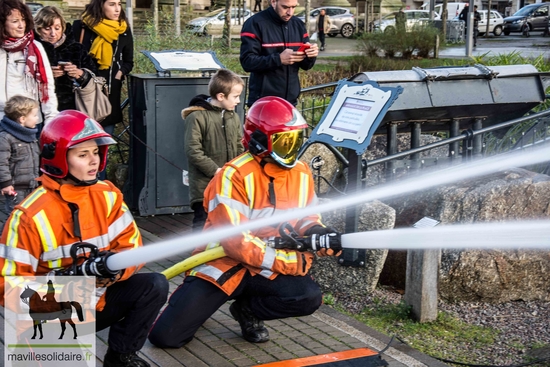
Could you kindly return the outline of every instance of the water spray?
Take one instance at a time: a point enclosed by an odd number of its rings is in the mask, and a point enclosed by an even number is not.
[[[106,260],[109,269],[118,270],[148,262],[156,261],[178,255],[200,246],[249,231],[303,217],[328,211],[356,205],[376,199],[380,200],[458,181],[485,175],[515,167],[530,165],[548,161],[550,154],[550,146],[546,146],[492,157],[466,164],[449,168],[389,184],[327,203],[289,211],[267,218],[251,221],[239,226],[228,226],[166,241],[113,255]],[[519,238],[513,243],[503,238],[502,246],[490,240],[491,245],[483,248],[502,248],[506,242],[508,248],[525,247],[525,238],[528,234],[524,227],[530,224],[526,222],[518,222],[518,226],[513,227],[511,222],[502,226],[490,224],[483,232],[478,234],[484,243],[496,234],[493,230],[507,235],[502,237],[513,237],[516,230]],[[393,233],[401,232],[406,230],[368,231],[369,236],[374,235],[368,241],[369,248],[386,248]],[[412,233],[425,236],[423,241],[418,240],[418,248],[427,248],[433,242],[431,234],[444,228],[448,229],[452,227],[461,228],[468,227],[470,231],[475,230],[479,225],[467,226],[458,225],[426,229],[414,229]],[[550,233],[550,220],[536,222],[549,229],[545,232],[541,227],[532,234],[538,236],[532,240],[534,248],[550,248],[547,241]],[[469,248],[473,238],[469,237],[455,242],[454,248]],[[400,238],[402,248],[410,249],[411,233]],[[436,242],[439,249],[452,238],[446,237]],[[360,242],[368,243],[364,236]]]

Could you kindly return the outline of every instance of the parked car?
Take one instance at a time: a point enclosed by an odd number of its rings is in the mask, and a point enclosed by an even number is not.
[[[37,14],[40,9],[44,7],[43,4],[37,3],[27,2],[26,4],[29,8],[33,17]]]
[[[504,18],[499,12],[495,10],[491,10],[491,15],[489,25],[489,32],[494,34],[494,36],[500,36],[503,31],[503,26]],[[481,10],[477,12],[479,12],[481,17],[481,21],[479,21],[478,25],[479,35],[484,35],[487,29],[487,10]]]
[[[544,30],[548,23],[549,7],[549,3],[537,3],[524,6],[511,16],[504,18],[503,23],[503,31],[505,35],[509,35],[512,32],[522,32],[525,27],[527,31],[540,30]]]
[[[458,16],[465,6],[466,2],[447,2],[447,9],[448,19],[452,19],[456,16]],[[440,19],[442,14],[443,4],[435,4],[434,9],[435,14],[438,15],[436,19]],[[430,3],[426,2],[421,6],[421,10],[429,11],[429,7]],[[477,0],[475,3],[477,4]]]
[[[225,9],[219,9],[208,13],[201,17],[193,19],[187,24],[186,28],[193,33],[200,34],[200,35],[215,34],[221,33],[225,22]],[[247,19],[251,17],[254,13],[248,9],[244,10],[239,8],[231,8],[231,23],[232,33],[240,33],[242,26]]]
[[[335,37],[339,34],[346,38],[348,38],[352,36],[355,30],[355,21],[354,16],[349,9],[340,7],[322,7],[316,8],[310,11],[310,26],[309,33],[312,34],[317,31],[316,26],[316,19],[320,13],[321,9],[325,9],[326,14],[331,18],[331,28],[328,34],[331,37]],[[305,22],[305,11],[303,11],[295,16]]]
[[[496,36],[500,36],[503,31],[503,24],[504,18],[499,12],[495,10],[491,10],[491,17],[489,27],[489,32],[494,34]],[[480,13],[481,19],[478,24],[479,35],[484,35],[486,31],[487,27],[487,10],[479,10],[478,12]],[[457,15],[452,21],[460,21]]]
[[[375,31],[380,31],[387,32],[396,30],[396,16],[399,12],[394,12],[384,16],[378,20],[372,21],[372,29]],[[429,20],[430,16],[430,12],[423,10],[404,10],[406,18],[406,30],[408,31],[412,30],[414,26],[421,23],[422,21]]]

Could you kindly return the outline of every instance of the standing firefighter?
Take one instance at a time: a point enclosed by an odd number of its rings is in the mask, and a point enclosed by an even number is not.
[[[313,253],[281,248],[277,249],[269,246],[267,238],[280,235],[278,226],[270,226],[208,244],[207,248],[222,247],[226,256],[206,263],[188,271],[184,282],[172,295],[168,305],[155,324],[148,339],[158,347],[180,347],[192,340],[198,328],[228,300],[235,300],[230,307],[231,314],[239,322],[244,339],[250,342],[259,343],[269,341],[269,334],[262,321],[312,314],[320,306],[322,298],[320,289],[308,273],[314,258]],[[287,212],[291,213],[294,209],[316,204],[317,200],[312,175],[307,165],[297,160],[297,154],[303,140],[303,129],[308,126],[297,110],[289,102],[277,97],[263,97],[254,103],[247,115],[244,130],[244,141],[249,150],[226,164],[219,173],[215,175],[205,191],[204,208],[209,212],[204,230],[213,230],[224,226],[241,224],[249,221]],[[325,236],[334,235],[334,231],[321,223],[319,214],[289,221],[294,231],[301,236]],[[319,256],[333,255],[335,251],[329,249],[316,252]]]
[[[17,206],[8,220],[2,235],[0,247],[0,288],[4,295],[4,276],[23,276],[46,275],[55,270],[61,271],[72,267],[73,260],[70,254],[74,246],[86,246],[101,251],[92,266],[91,258],[78,264],[87,274],[96,276],[96,287],[105,290],[96,307],[96,331],[110,327],[107,353],[104,359],[104,367],[146,367],[150,365],[136,354],[144,344],[150,327],[167,297],[168,287],[166,278],[162,274],[150,273],[135,274],[140,266],[112,272],[104,265],[109,254],[128,250],[142,246],[141,236],[130,212],[123,201],[121,192],[109,181],[98,181],[97,174],[105,168],[108,146],[116,143],[97,122],[79,111],[67,110],[58,114],[42,131],[40,145],[42,153],[41,170],[44,174],[38,179],[42,184]]]

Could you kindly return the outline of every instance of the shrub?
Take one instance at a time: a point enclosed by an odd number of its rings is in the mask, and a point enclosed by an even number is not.
[[[362,53],[372,57],[378,55],[380,51],[384,51],[386,57],[392,58],[399,54],[404,58],[410,59],[416,49],[417,55],[424,58],[429,56],[430,52],[434,49],[436,36],[440,33],[437,29],[429,25],[416,25],[411,32],[398,33],[393,29],[388,29],[384,32],[379,32],[362,34],[359,38],[360,42],[359,46]]]

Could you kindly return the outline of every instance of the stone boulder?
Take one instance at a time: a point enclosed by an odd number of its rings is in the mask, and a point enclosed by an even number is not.
[[[352,267],[339,265],[336,257],[317,258],[312,267],[311,272],[312,276],[320,285],[323,291],[335,295],[344,294],[348,296],[362,296],[371,293],[378,283],[378,279],[386,258],[387,250],[368,250],[365,267]],[[358,225],[358,231],[369,231],[393,229],[395,221],[395,210],[379,201],[362,204]],[[340,209],[323,213],[323,222],[343,233],[345,226],[345,210]]]
[[[410,226],[425,216],[440,220],[442,225],[461,223],[497,222],[499,221],[550,218],[550,176],[534,173],[520,168],[516,168],[475,179],[460,182],[431,190],[427,190],[393,199],[386,202],[396,210],[396,228]],[[498,303],[514,300],[550,300],[550,251],[529,251],[521,249],[522,244],[518,243],[516,250],[443,250],[440,270],[439,293],[442,298],[452,301],[474,301]],[[395,273],[405,274],[404,268],[393,263],[389,264],[389,258],[385,267]]]
[[[341,174],[343,165],[337,159],[334,155],[324,144],[318,143],[314,143],[308,148],[300,158],[300,160],[309,166],[314,176],[319,175],[323,177],[331,183],[337,185],[343,174]],[[319,182],[315,177],[316,186],[318,184],[316,188],[316,192],[318,195],[325,194],[332,190],[327,182],[321,179]],[[313,169],[311,163],[312,159],[318,156],[320,156],[324,162],[319,171]]]

